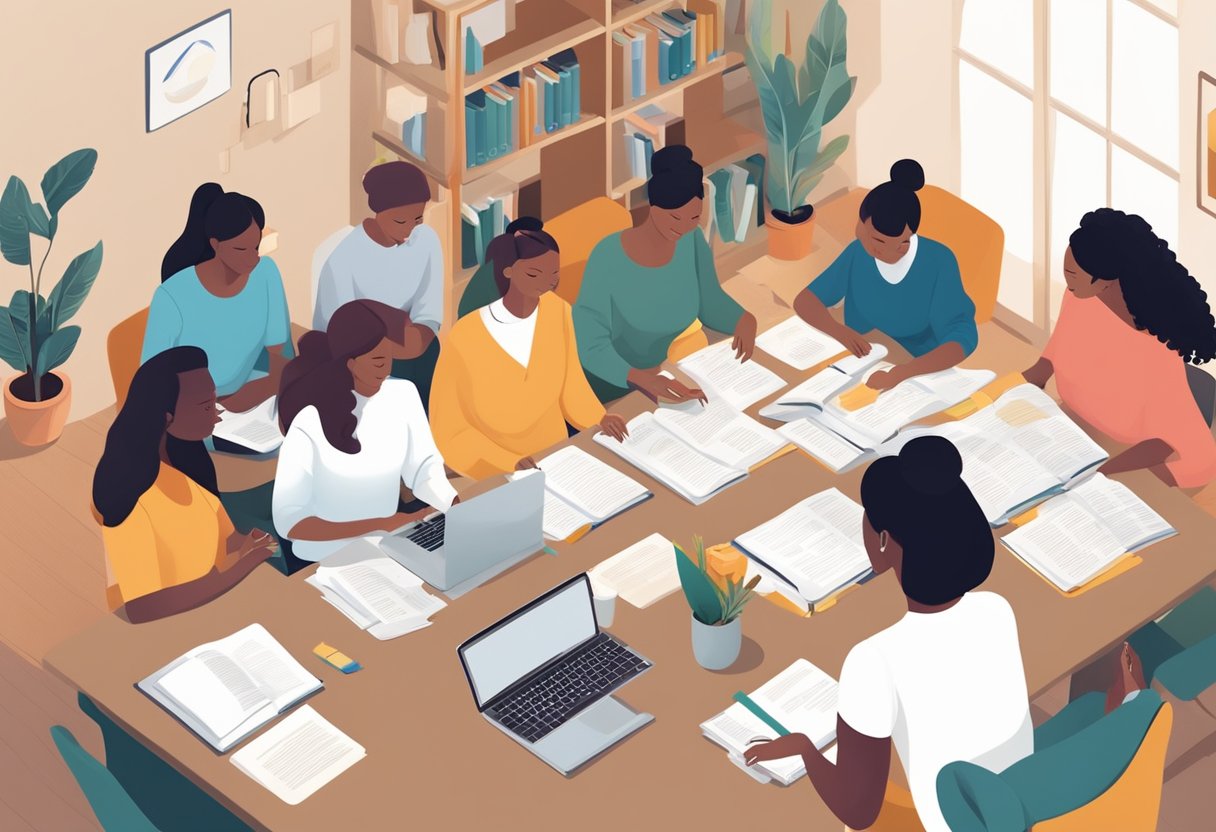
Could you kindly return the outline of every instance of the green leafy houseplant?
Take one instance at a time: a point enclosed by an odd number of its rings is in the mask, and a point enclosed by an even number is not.
[[[29,289],[16,290],[7,309],[0,306],[0,357],[21,374],[9,388],[16,398],[35,403],[57,395],[63,384],[50,373],[69,359],[81,334],[80,326],[64,325],[80,309],[94,282],[102,262],[102,242],[74,258],[47,297],[42,294],[42,274],[59,229],[60,213],[65,204],[83,188],[93,173],[98,153],[92,149],[81,149],[67,155],[48,170],[40,182],[45,204],[33,202],[26,184],[17,176],[10,177],[0,198],[0,251],[9,263],[29,268]],[[33,237],[46,239],[46,248],[35,269]]]
[[[821,147],[822,128],[838,116],[853,96],[857,78],[848,75],[846,64],[846,15],[836,0],[826,0],[806,44],[804,62],[798,67],[788,54],[772,54],[772,0],[755,0],[749,13],[745,59],[759,95],[768,144],[767,190],[774,218],[791,225],[807,221],[813,210],[805,201],[850,143],[847,135],[838,136]]]
[[[724,589],[710,576],[703,540],[699,537],[694,537],[694,557],[690,556],[678,545],[674,546],[677,560],[678,572],[682,588],[694,618],[703,624],[712,626],[728,624],[740,615],[744,607],[754,596],[754,590],[760,579],[759,574],[746,583],[728,578]]]

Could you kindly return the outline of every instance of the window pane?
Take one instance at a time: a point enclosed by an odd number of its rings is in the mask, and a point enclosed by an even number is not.
[[[1168,14],[1176,17],[1178,12],[1178,0],[1144,0],[1149,4],[1155,6]]]
[[[1046,270],[1053,280],[1063,282],[1062,263],[1069,236],[1077,227],[1082,216],[1087,212],[1106,205],[1106,142],[1103,136],[1090,130],[1071,118],[1054,112],[1052,118],[1051,190],[1050,197],[1051,232],[1050,260]]]
[[[1118,147],[1113,147],[1112,152],[1112,168],[1111,183],[1112,207],[1143,216],[1157,234],[1168,242],[1171,248],[1177,249],[1178,228],[1179,184],[1177,180],[1161,172]]]
[[[961,197],[998,222],[1004,230],[1006,251],[1026,264],[1033,263],[1033,153],[1032,146],[1033,112],[1030,99],[965,62],[959,62],[959,83],[961,150]],[[999,300],[1003,305],[1033,321],[1033,289],[1029,270],[1024,274],[1005,268],[1002,277]]]
[[[1101,125],[1106,125],[1106,16],[1107,0],[1051,0],[1050,13],[1050,94],[1057,100],[1071,107]]]
[[[1128,0],[1113,0],[1112,127],[1115,132],[1172,168],[1179,168],[1179,43],[1177,27],[1138,7]]]
[[[1033,86],[1033,0],[965,0],[959,45],[969,53],[1028,87]]]

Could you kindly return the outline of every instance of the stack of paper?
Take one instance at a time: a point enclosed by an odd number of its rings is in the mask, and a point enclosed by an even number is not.
[[[538,466],[545,474],[546,488],[543,525],[545,537],[555,540],[566,540],[579,531],[599,524],[652,496],[646,487],[575,446],[569,444],[537,462]]]
[[[349,618],[357,626],[381,640],[391,639],[430,625],[429,618],[447,605],[444,600],[426,592],[421,579],[387,556],[374,544],[366,540],[357,540],[330,556],[306,582],[318,588],[325,600]]]
[[[838,683],[832,678],[806,659],[799,659],[748,696],[751,700],[789,732],[805,734],[820,750],[834,742],[836,733]],[[700,726],[704,736],[726,749],[734,761],[741,761],[749,745],[758,740],[772,740],[777,738],[776,731],[741,703],[737,702]],[[753,768],[764,776],[788,786],[806,773],[801,757],[789,757],[756,764]]]
[[[306,705],[231,757],[231,761],[237,768],[290,805],[298,804],[367,755],[365,749],[323,718],[310,705]]]
[[[796,316],[791,317],[762,333],[756,338],[756,346],[795,369],[805,371],[830,359],[844,356],[847,352],[846,348],[834,338],[814,328]]]
[[[752,361],[740,362],[731,346],[731,339],[725,339],[691,354],[678,362],[679,367],[704,388],[709,398],[720,397],[737,409],[742,410],[784,388],[786,384],[781,378],[770,370]]]
[[[638,608],[645,608],[681,588],[673,543],[662,535],[655,533],[602,562],[589,571],[594,584],[611,588],[625,601]]]
[[[221,412],[220,419],[213,431],[214,436],[258,453],[271,453],[281,446],[284,438],[278,423],[277,406],[277,398],[273,396],[247,411],[239,412],[225,410]]]
[[[1053,498],[1039,508],[1037,517],[1004,537],[1002,541],[1013,553],[1065,592],[1084,585],[1109,570],[1125,556],[1176,534],[1172,526],[1125,486],[1100,474],[1096,474],[1069,492]]]

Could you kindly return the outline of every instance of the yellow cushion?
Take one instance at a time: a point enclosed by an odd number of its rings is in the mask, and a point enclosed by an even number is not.
[[[116,405],[119,409],[124,402],[134,375],[139,368],[144,336],[148,317],[148,309],[144,308],[118,324],[110,332],[107,338],[107,355],[116,397]]]
[[[560,248],[561,273],[559,283],[555,293],[572,305],[577,299],[587,259],[595,245],[609,235],[632,227],[632,218],[628,210],[616,202],[606,197],[597,197],[556,216],[544,224],[546,229],[557,241]]]

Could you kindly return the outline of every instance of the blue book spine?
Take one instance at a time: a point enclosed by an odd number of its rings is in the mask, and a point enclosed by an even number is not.
[[[500,105],[499,114],[500,117],[499,124],[500,155],[505,155],[510,152],[513,147],[513,142],[510,128],[512,121],[512,111],[514,104],[513,99],[508,99]]]
[[[476,126],[476,109],[471,102],[466,99],[465,108],[465,130],[466,152],[466,166],[470,168],[476,166],[476,147],[477,143]]]
[[[483,67],[483,52],[481,44],[475,35],[471,27],[466,29],[465,38],[465,71],[467,75],[475,74],[481,71]]]
[[[660,38],[659,44],[658,57],[660,70],[659,73],[659,79],[661,84],[665,84],[676,77],[670,74],[670,68],[671,64],[669,51],[670,51],[669,41]]]
[[[569,69],[562,68],[559,74],[560,78],[561,102],[561,117],[560,121],[562,127],[569,126],[573,120],[572,114],[573,92],[572,74]]]
[[[488,159],[495,159],[499,154],[499,146],[498,129],[499,121],[497,108],[498,104],[494,97],[486,95],[486,131],[484,144],[486,149],[486,155]]]
[[[546,78],[545,82],[545,119],[546,133],[551,133],[555,131],[559,128],[559,101],[558,84]]]
[[[644,41],[636,39],[631,42],[631,61],[632,95],[635,100],[646,95],[645,76],[645,60]]]
[[[488,160],[488,128],[487,109],[485,103],[476,109],[476,127],[477,145],[475,157],[477,166],[483,164]]]
[[[581,120],[581,72],[579,63],[575,62],[570,66],[572,89],[572,123]]]

